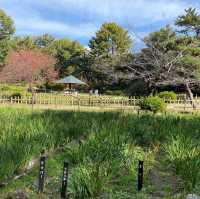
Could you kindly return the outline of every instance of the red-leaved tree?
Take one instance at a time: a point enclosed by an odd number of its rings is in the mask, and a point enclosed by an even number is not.
[[[36,83],[42,83],[49,82],[53,80],[57,77],[57,73],[54,66],[56,62],[55,58],[49,55],[43,53],[39,51],[31,50],[27,51],[13,52],[7,57],[6,63],[2,70],[0,72],[0,81],[6,83],[15,83],[24,82],[29,84],[30,88],[32,88],[32,85]]]

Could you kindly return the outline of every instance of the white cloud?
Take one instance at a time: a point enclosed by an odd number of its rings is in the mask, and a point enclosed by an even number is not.
[[[184,12],[184,9],[190,6],[198,6],[192,0],[188,1],[189,0],[33,0],[0,0],[0,5],[15,21],[17,32],[19,34],[34,34],[49,33],[55,35],[67,36],[73,39],[81,39],[85,38],[87,39],[94,35],[97,30],[103,22],[108,22],[112,21],[116,22],[132,31],[133,29],[139,31],[140,38],[147,35],[152,26],[152,31],[155,30],[155,24],[158,23],[165,25],[170,22],[173,23],[174,18]],[[140,39],[134,36],[135,43],[141,43]]]
[[[97,29],[97,27],[92,24],[81,24],[73,25],[56,21],[45,20],[40,18],[35,17],[33,18],[25,18],[27,19],[17,18],[15,19],[15,23],[17,27],[19,33],[23,34],[27,34],[30,32],[35,33],[33,32],[42,33],[47,33],[61,35],[65,34],[67,36],[79,38],[86,37],[86,38],[91,37],[92,37]]]
[[[112,20],[124,23],[125,22],[134,24],[138,26],[156,22],[164,20],[168,20],[178,16],[178,15],[184,11],[184,9],[190,6],[196,5],[192,2],[188,3],[186,1],[180,0],[58,0],[60,1],[54,0],[45,0],[41,3],[46,6],[55,9],[61,9],[68,11],[72,10],[76,13],[80,14],[83,18],[87,17],[90,19],[108,20],[112,21]]]

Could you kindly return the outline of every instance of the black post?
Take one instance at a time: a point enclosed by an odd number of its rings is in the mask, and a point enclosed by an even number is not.
[[[144,161],[139,161],[138,170],[138,191],[141,191],[143,187],[143,169]]]
[[[67,199],[67,188],[68,174],[68,162],[66,161],[64,162],[63,173],[62,181],[61,194],[61,198],[63,199]]]
[[[41,156],[40,161],[39,175],[38,184],[38,190],[39,192],[43,192],[44,187],[44,183],[45,171],[45,163],[46,157],[45,156]]]

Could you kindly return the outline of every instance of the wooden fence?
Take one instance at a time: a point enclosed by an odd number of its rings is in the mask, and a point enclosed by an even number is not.
[[[107,97],[95,96],[76,96],[54,95],[45,95],[35,94],[33,97],[29,95],[29,96],[16,97],[0,96],[0,104],[17,104],[38,105],[47,105],[52,106],[50,105],[59,106],[77,106],[90,107],[111,108],[134,108],[138,107],[139,104],[142,99],[143,98],[129,97],[131,98],[126,97],[118,98]],[[177,108],[178,109],[192,109],[191,101],[190,99],[187,99],[183,100],[167,100],[166,102],[168,106],[169,109]],[[195,98],[194,100],[197,109],[200,109],[200,98]]]
[[[130,98],[131,99],[125,98],[117,99],[113,98],[99,97],[86,97],[66,96],[56,96],[52,95],[48,96],[35,95],[34,97],[29,96],[17,97],[0,97],[0,103],[3,104],[27,104],[46,105],[59,105],[76,106],[80,106],[99,107],[123,107],[132,106],[134,107],[138,105],[141,100],[142,99]]]

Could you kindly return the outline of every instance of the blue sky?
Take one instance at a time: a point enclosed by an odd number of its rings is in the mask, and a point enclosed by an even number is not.
[[[142,44],[139,38],[142,38],[150,32],[157,30],[168,24],[173,25],[175,17],[183,13],[185,8],[191,7],[195,7],[200,10],[200,0],[0,0],[0,8],[4,10],[14,19],[16,28],[16,35],[40,35],[44,33],[48,33],[58,38],[67,38],[79,41],[82,45],[87,46],[89,40],[100,27],[103,22],[115,22],[130,31],[131,35],[135,34],[134,39],[134,49],[137,50],[141,48]]]

